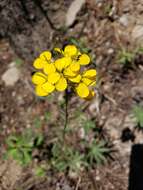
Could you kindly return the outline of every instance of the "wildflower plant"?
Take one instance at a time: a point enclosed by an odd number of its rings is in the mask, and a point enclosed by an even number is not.
[[[90,56],[84,53],[82,54],[75,45],[67,45],[63,50],[59,48],[54,48],[54,51],[58,53],[59,57],[55,60],[52,56],[52,53],[49,51],[45,51],[42,53],[40,55],[34,62],[33,66],[40,71],[35,72],[33,76],[32,77],[32,81],[35,85],[35,91],[38,96],[47,96],[53,92],[56,91],[64,91],[68,89],[72,89],[79,97],[86,99],[90,99],[95,95],[94,90],[94,88],[96,84],[96,70],[94,69],[88,69],[84,66],[86,66],[90,64]]]

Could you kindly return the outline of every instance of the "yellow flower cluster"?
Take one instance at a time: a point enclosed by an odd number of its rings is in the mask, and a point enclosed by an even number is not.
[[[60,56],[61,57],[53,61],[52,55],[50,51],[45,51],[42,53],[40,55],[34,62],[33,66],[37,69],[41,70],[42,71],[35,72],[33,76],[32,77],[32,81],[35,85],[36,86],[35,91],[38,96],[46,96],[56,90],[59,91],[63,91],[69,87],[67,86],[71,87],[81,98],[91,99],[94,95],[94,90],[91,89],[96,85],[96,70],[94,69],[90,69],[86,70],[83,66],[88,65],[90,62],[90,57],[86,54],[81,54],[77,47],[73,45],[68,45],[62,50],[59,48],[55,48],[54,51],[58,52]]]

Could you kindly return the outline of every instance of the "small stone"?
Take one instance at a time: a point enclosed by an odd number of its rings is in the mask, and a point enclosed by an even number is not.
[[[107,53],[109,54],[109,55],[114,53],[114,49],[113,48],[109,48]]]
[[[74,0],[71,4],[67,12],[66,19],[66,24],[65,24],[67,27],[71,26],[74,22],[76,18],[77,13],[78,13],[85,2],[85,0]]]
[[[119,19],[119,23],[126,27],[127,27],[129,23],[128,16],[129,15],[126,14],[122,15]]]
[[[19,80],[20,76],[19,70],[15,67],[13,67],[15,66],[11,67],[7,70],[5,72],[2,76],[2,80],[3,80],[6,86],[12,86]]]
[[[143,25],[137,25],[133,28],[132,35],[133,39],[136,39],[134,40],[139,39],[141,41],[143,41]]]

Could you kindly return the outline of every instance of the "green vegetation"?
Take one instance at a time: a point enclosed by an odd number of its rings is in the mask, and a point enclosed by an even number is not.
[[[135,117],[137,121],[137,125],[138,124],[137,126],[140,128],[143,128],[143,108],[139,106],[135,106],[133,109],[133,112]]]
[[[102,141],[97,142],[96,140],[92,140],[94,141],[90,144],[92,145],[89,145],[88,150],[87,159],[89,160],[90,166],[92,166],[95,160],[97,164],[100,164],[106,161],[106,157],[105,155],[111,151],[107,148],[105,148],[105,143],[106,142]]]
[[[19,135],[10,135],[6,141],[7,147],[7,152],[5,156],[7,157],[11,157],[16,160],[22,165],[26,165],[30,163],[32,160],[32,153],[34,149],[40,147],[43,142],[43,135],[41,133],[37,133],[31,130],[27,130],[29,129],[25,130],[23,134]]]
[[[69,40],[69,44],[70,43],[78,47],[82,53],[89,53],[90,52],[90,48],[87,48],[84,43],[85,42],[80,41],[75,38],[71,37]]]
[[[125,65],[129,64],[130,63],[134,60],[135,56],[135,53],[133,52],[131,52],[125,49],[123,49],[119,51],[117,57],[118,63]]]

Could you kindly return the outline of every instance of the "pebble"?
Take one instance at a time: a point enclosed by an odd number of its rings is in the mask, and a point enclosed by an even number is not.
[[[6,86],[14,86],[17,81],[18,81],[20,77],[20,73],[18,69],[18,68],[15,67],[15,66],[11,66],[3,73],[2,77],[2,81],[3,80]]]
[[[129,23],[128,16],[129,15],[126,14],[122,15],[119,19],[119,23],[126,27],[127,27]]]
[[[134,38],[136,40],[137,39],[141,41],[143,41],[143,25],[137,25],[133,28],[132,33],[133,40]]]

